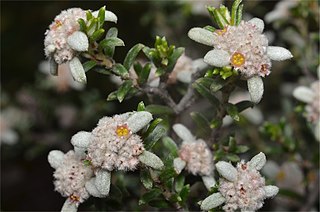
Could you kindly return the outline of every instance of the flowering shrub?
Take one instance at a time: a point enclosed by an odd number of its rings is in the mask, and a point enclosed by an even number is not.
[[[162,36],[156,36],[152,44],[137,43],[125,50],[129,42],[117,36],[129,37],[115,27],[121,23],[123,13],[107,11],[105,6],[96,11],[74,8],[66,9],[56,16],[45,32],[44,53],[47,60],[40,63],[39,68],[42,73],[36,80],[37,92],[28,87],[16,95],[16,101],[20,108],[10,112],[6,98],[0,102],[5,108],[0,116],[1,142],[5,145],[18,145],[23,133],[34,129],[35,133],[25,140],[46,140],[47,149],[42,147],[32,149],[24,155],[43,151],[53,169],[53,186],[64,201],[61,211],[93,210],[116,210],[221,211],[293,210],[311,211],[318,201],[319,159],[319,151],[315,147],[320,139],[319,79],[315,79],[315,69],[320,73],[319,65],[314,57],[315,42],[320,36],[308,34],[308,27],[301,22],[320,22],[315,18],[316,10],[312,3],[281,1],[265,18],[267,26],[261,18],[250,18],[243,10],[263,3],[244,2],[235,0],[230,3],[230,8],[210,2],[153,3],[155,20],[141,15],[141,23],[155,27],[154,32],[163,32]],[[179,40],[172,39],[167,28],[173,22],[177,31],[185,36]],[[212,19],[213,25],[202,26],[199,20],[184,23],[198,16]],[[92,88],[104,88],[103,98],[92,90]],[[277,35],[272,37],[271,26],[279,31]],[[295,63],[300,69],[283,68]],[[297,84],[294,80],[298,73],[302,76]],[[285,73],[289,80],[277,80]],[[164,10],[167,16],[163,17]],[[127,53],[121,58],[123,52]]]

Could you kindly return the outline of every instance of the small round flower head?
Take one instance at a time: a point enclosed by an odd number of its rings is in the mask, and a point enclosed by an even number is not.
[[[319,121],[320,117],[320,81],[315,81],[317,82],[312,83],[310,87],[311,91],[313,92],[314,96],[313,100],[309,102],[305,109],[306,111],[306,116],[309,122],[310,121],[312,123],[316,123]]]
[[[91,162],[94,167],[100,167],[109,171],[112,171],[113,169],[124,170],[134,170],[137,166],[139,162],[138,156],[144,151],[143,143],[139,135],[133,134],[126,121],[128,117],[125,113],[124,115],[116,115],[112,117],[105,117],[100,120],[96,128],[92,132],[92,140],[88,147],[88,158]]]
[[[85,185],[93,176],[93,172],[90,166],[85,165],[83,161],[80,157],[76,155],[74,151],[70,151],[64,155],[61,162],[55,170],[54,174],[55,182],[54,180],[55,190],[57,191],[63,196],[69,198],[69,200],[77,205],[85,201],[90,195],[86,189]]]
[[[203,140],[199,139],[198,140],[191,142],[183,142],[180,148],[179,152],[179,156],[182,160],[186,162],[186,169],[194,175],[199,175],[204,176],[211,175],[213,171],[213,162],[212,155],[206,144]]]
[[[86,15],[86,11],[79,8],[71,8],[63,11],[54,19],[53,23],[49,26],[49,30],[46,31],[45,35],[46,35],[44,43],[45,47],[45,53],[47,57],[53,57],[56,63],[59,64],[69,61],[75,56],[76,52],[72,49],[68,43],[68,37],[75,32],[80,30],[80,26],[78,22],[77,22],[79,18],[85,19]]]

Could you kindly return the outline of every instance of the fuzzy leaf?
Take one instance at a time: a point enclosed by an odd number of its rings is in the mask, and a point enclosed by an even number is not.
[[[92,41],[96,41],[100,39],[104,33],[106,31],[103,29],[98,29],[98,30],[94,32],[90,38]]]
[[[157,125],[153,131],[146,137],[144,141],[146,150],[149,150],[155,145],[157,141],[161,139],[165,134],[166,136],[167,131],[165,127],[161,125]]]
[[[162,193],[160,189],[156,188],[153,189],[149,191],[144,194],[143,195],[140,199],[139,201],[139,205],[142,205],[147,203],[161,195],[161,193]]]
[[[188,184],[186,185],[182,188],[180,192],[180,196],[182,200],[182,202],[186,202],[187,199],[189,195],[190,191],[190,185]]]
[[[123,78],[127,78],[129,77],[129,73],[128,71],[122,64],[118,63],[114,65],[112,69],[113,73],[115,73],[117,75],[122,77]]]
[[[151,189],[153,186],[153,182],[150,175],[149,171],[146,169],[144,169],[140,171],[140,179],[142,183],[146,189]]]
[[[80,31],[85,32],[86,34],[87,28],[85,21],[81,18],[77,20],[79,21],[78,22],[80,26]]]
[[[193,112],[189,115],[191,115],[191,117],[196,124],[199,130],[199,134],[205,136],[205,137],[210,135],[211,131],[210,124],[208,120],[202,114],[198,112]]]
[[[185,180],[185,176],[183,175],[178,175],[180,176],[176,177],[175,182],[175,189],[177,192],[181,192],[184,187]]]
[[[238,20],[237,19],[237,13],[239,6],[242,1],[243,0],[235,0],[232,6],[231,14],[231,18],[230,25],[234,25],[236,24]]]
[[[87,61],[86,62],[82,64],[85,71],[86,73],[88,71],[97,65],[97,63],[95,61],[91,60]]]
[[[184,53],[185,49],[182,47],[181,47],[174,49],[174,51],[173,52],[168,59],[168,64],[166,69],[165,72],[171,72],[174,68],[176,63],[180,56]]]
[[[130,90],[132,88],[132,84],[133,84],[131,80],[128,80],[126,81],[122,84],[118,90],[117,94],[117,98],[119,102],[122,102],[127,94]]]
[[[120,46],[124,46],[124,42],[120,39],[116,37],[109,37],[111,38],[106,38],[99,43],[99,47],[103,49],[110,47]]]
[[[119,91],[114,91],[110,93],[107,98],[107,101],[112,101],[117,99],[117,92]]]
[[[240,121],[240,117],[236,106],[230,103],[228,103],[226,109],[226,110],[228,114],[229,115],[236,121]]]
[[[129,70],[136,58],[139,53],[144,47],[144,45],[142,44],[137,44],[131,48],[127,54],[124,60],[123,64],[126,69]]]
[[[106,34],[106,38],[117,37],[118,33],[118,32],[117,28],[113,27],[111,28],[110,28]],[[105,54],[110,57],[113,57],[115,49],[115,46],[108,46],[104,48]]]
[[[163,137],[162,140],[164,145],[170,152],[173,157],[178,157],[178,147],[177,145],[170,137],[166,136],[167,137]]]
[[[158,115],[169,115],[174,114],[174,112],[171,107],[161,105],[157,105],[151,104],[153,105],[149,105],[146,107],[146,111],[148,111],[153,114]]]
[[[250,101],[242,101],[234,105],[236,106],[239,113],[245,110],[250,107],[251,108],[253,108],[254,105],[255,104]]]
[[[138,76],[138,80],[139,84],[144,84],[148,80],[152,65],[150,64],[152,63],[147,63],[143,68]]]
[[[208,88],[205,87],[202,81],[198,79],[199,80],[197,80],[193,83],[193,87],[204,97],[208,99],[211,104],[215,107],[218,107],[220,103],[218,99],[212,94],[211,93]]]

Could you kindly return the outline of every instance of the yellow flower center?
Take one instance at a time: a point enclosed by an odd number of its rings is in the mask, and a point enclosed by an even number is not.
[[[285,171],[279,171],[276,177],[277,180],[279,181],[283,181],[284,180],[286,176],[284,172]]]
[[[117,136],[120,137],[125,137],[129,135],[131,133],[129,128],[128,128],[127,124],[125,124],[117,126],[116,131]]]
[[[80,197],[79,197],[75,195],[70,195],[70,197],[69,197],[71,200],[75,202],[79,202],[80,201]]]
[[[56,20],[54,25],[52,27],[53,30],[55,30],[61,26],[62,26],[62,22],[58,20]]]
[[[238,52],[235,52],[231,57],[230,61],[233,66],[238,67],[239,67],[245,63],[245,59],[244,55]]]
[[[222,35],[226,33],[227,29],[228,28],[224,28],[224,29],[214,31],[217,33],[217,34],[221,36]]]

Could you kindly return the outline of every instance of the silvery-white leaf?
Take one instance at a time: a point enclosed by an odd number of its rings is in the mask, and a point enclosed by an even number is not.
[[[237,172],[236,168],[233,167],[232,164],[229,163],[224,161],[220,161],[215,165],[217,169],[217,170],[221,176],[230,181],[233,182],[237,179]]]
[[[202,202],[200,208],[201,206],[201,210],[207,211],[211,209],[215,208],[219,206],[225,202],[225,198],[220,194],[222,193],[215,193],[209,196],[205,199]]]
[[[264,189],[266,193],[265,196],[269,198],[270,197],[274,197],[279,192],[279,188],[277,186],[269,185],[267,186],[265,186]]]
[[[263,83],[262,78],[258,76],[255,76],[247,80],[248,92],[249,90],[250,97],[252,102],[256,104],[257,104],[261,101],[264,91],[264,87]]]
[[[248,21],[250,23],[256,26],[256,27],[260,33],[262,33],[264,29],[264,24],[263,20],[262,20],[258,18],[252,18],[252,19]]]
[[[300,101],[307,103],[308,103],[312,102],[315,97],[316,94],[309,88],[304,86],[300,86],[296,88],[295,88],[293,92],[293,96]]]
[[[164,165],[161,159],[156,155],[150,152],[145,150],[142,154],[138,157],[140,161],[141,162],[146,165],[152,168],[157,169],[162,169]]]
[[[61,212],[77,212],[77,210],[78,208],[76,203],[69,200],[69,197],[65,202],[61,210]]]
[[[117,23],[117,17],[113,12],[106,10],[105,13],[105,21],[107,21]],[[96,11],[91,14],[95,17],[99,16],[98,15],[99,11]]]
[[[215,186],[216,182],[213,176],[209,175],[211,176],[202,176],[202,179],[204,184],[208,191],[210,191],[211,188]]]
[[[149,124],[149,123],[153,118],[152,119],[152,114],[146,111],[140,111],[135,113],[128,118],[126,122],[127,122],[128,126],[132,133],[136,133],[137,132]]]
[[[212,46],[214,45],[215,35],[211,32],[205,29],[197,27],[190,29],[188,33],[189,38],[195,41],[205,45]]]
[[[186,83],[190,83],[192,79],[192,72],[188,71],[181,71],[177,73],[177,79],[181,82]]]
[[[72,145],[75,146],[83,148],[87,148],[90,143],[92,139],[92,134],[91,132],[81,131],[72,136],[71,141]]]
[[[173,166],[177,174],[180,174],[183,169],[185,168],[186,164],[186,162],[180,158],[178,157],[179,158],[175,158],[173,162]]]
[[[91,178],[87,183],[86,181],[85,187],[89,194],[95,197],[99,197],[100,198],[105,197],[105,195],[102,195],[96,187],[95,184],[96,178],[94,177],[95,178]]]
[[[174,124],[173,127],[174,132],[185,142],[191,142],[195,141],[195,137],[192,134],[184,125],[180,124]]]
[[[110,189],[111,177],[111,173],[107,171],[103,170],[98,170],[96,173],[95,185],[97,189],[100,193],[101,195],[106,196],[109,194]]]
[[[266,157],[264,153],[260,152],[260,153],[256,155],[250,160],[249,164],[250,168],[258,170],[262,169],[266,162]]]
[[[68,45],[74,50],[80,52],[87,51],[89,46],[89,43],[88,38],[86,34],[80,31],[76,31],[68,37],[67,40]]]
[[[282,47],[274,46],[268,46],[267,49],[267,53],[268,57],[272,60],[281,61],[289,59],[293,57],[293,56],[290,51]]]
[[[52,168],[56,169],[62,164],[64,157],[64,153],[58,150],[53,150],[49,152],[48,157],[48,161]]]
[[[204,59],[204,63],[205,62],[210,65],[217,67],[222,67],[226,66],[230,64],[230,56],[227,51],[215,49],[210,51],[205,55]]]
[[[77,57],[75,57],[70,61],[69,62],[69,67],[72,75],[75,81],[79,82],[80,83],[86,84],[87,81],[84,69],[80,61]]]

